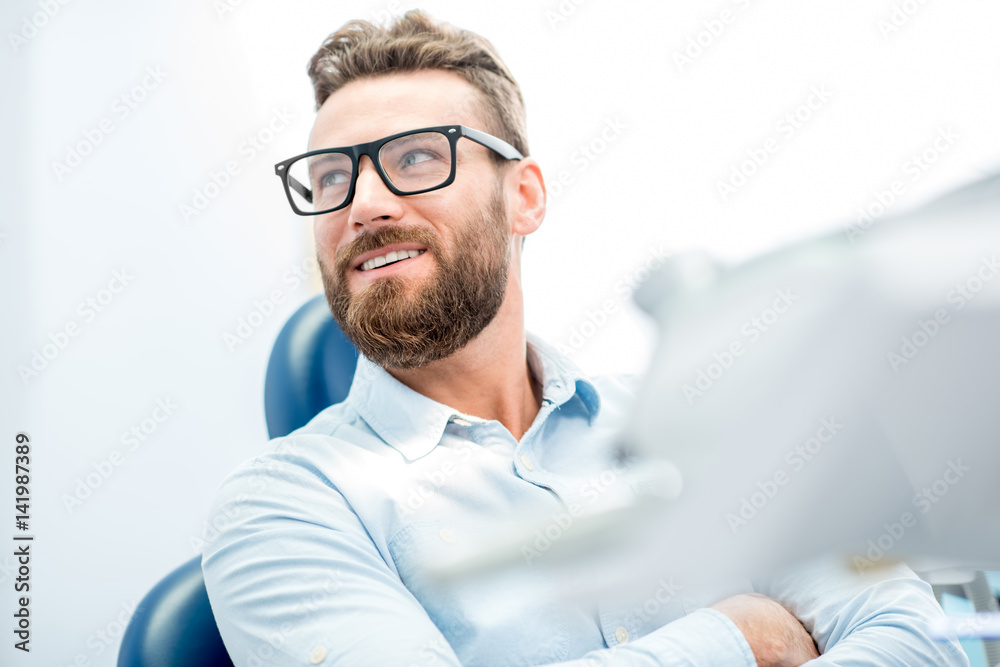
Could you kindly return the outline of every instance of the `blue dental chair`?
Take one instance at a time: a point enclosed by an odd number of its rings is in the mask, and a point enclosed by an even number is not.
[[[271,353],[265,380],[265,416],[270,439],[283,436],[304,425],[321,410],[344,399],[351,385],[357,362],[357,351],[333,320],[324,296],[320,295],[308,301],[295,312],[281,330]],[[197,556],[179,567],[157,584],[141,601],[124,634],[118,656],[117,667],[232,667],[212,613],[201,569],[201,556]]]

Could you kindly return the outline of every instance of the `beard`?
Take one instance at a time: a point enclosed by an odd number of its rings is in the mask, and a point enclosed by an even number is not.
[[[505,203],[499,181],[490,201],[462,222],[450,252],[446,252],[435,234],[426,229],[406,226],[381,227],[360,236],[338,253],[332,272],[319,258],[325,293],[333,316],[344,333],[367,358],[384,368],[411,369],[448,357],[474,339],[494,318],[502,305],[506,289],[511,258],[507,235]],[[428,249],[438,266],[423,286],[414,285],[411,279],[398,276],[380,278],[355,294],[349,293],[347,277],[356,256],[390,244],[415,241]]]

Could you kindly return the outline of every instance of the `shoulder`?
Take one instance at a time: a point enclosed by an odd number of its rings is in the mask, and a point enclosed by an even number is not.
[[[281,513],[286,516],[313,515],[317,503],[329,503],[331,498],[337,496],[336,477],[352,467],[366,450],[377,450],[381,443],[354,410],[343,402],[325,409],[304,426],[285,436],[269,440],[261,451],[243,461],[224,477],[217,488],[211,505],[209,522],[225,523],[218,517],[246,516],[257,513]]]

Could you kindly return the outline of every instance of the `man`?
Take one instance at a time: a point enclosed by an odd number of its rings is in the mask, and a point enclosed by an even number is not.
[[[528,156],[523,105],[519,87],[491,45],[480,37],[411,11],[387,29],[353,21],[329,37],[310,64],[319,109],[306,154],[277,165],[294,210],[314,217],[317,252],[332,313],[362,353],[349,397],[236,469],[221,486],[211,512],[230,522],[205,549],[202,568],[222,636],[236,665],[454,665],[458,664],[799,665],[823,652],[826,665],[967,665],[956,644],[932,644],[922,632],[927,621],[941,614],[926,586],[904,567],[889,568],[880,581],[854,579],[832,567],[805,569],[767,584],[760,594],[723,595],[679,589],[670,582],[647,582],[647,594],[575,605],[560,599],[530,562],[515,574],[443,587],[425,576],[424,567],[507,529],[516,516],[573,516],[627,501],[632,493],[611,445],[633,388],[616,378],[588,379],[549,346],[524,331],[520,265],[522,240],[540,226],[545,212],[545,189],[539,165]]]

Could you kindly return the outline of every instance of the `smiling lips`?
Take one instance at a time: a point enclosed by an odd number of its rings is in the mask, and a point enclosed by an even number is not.
[[[412,250],[403,250],[391,251],[385,254],[371,258],[363,262],[358,268],[362,271],[366,271],[388,265],[411,258],[416,257],[425,252],[425,250]]]

